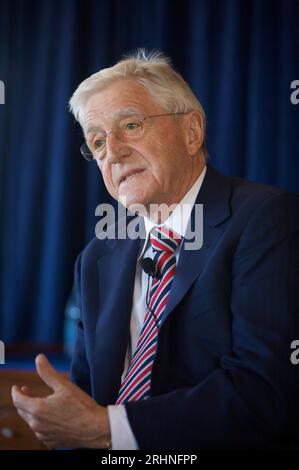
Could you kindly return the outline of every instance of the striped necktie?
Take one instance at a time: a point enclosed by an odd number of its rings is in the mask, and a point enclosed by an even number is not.
[[[151,243],[154,254],[154,260],[160,278],[155,278],[152,283],[149,304],[136,348],[127,372],[122,381],[116,404],[120,404],[125,402],[145,399],[150,396],[151,384],[151,374],[157,348],[158,332],[162,317],[163,312],[166,306],[175,272],[176,266],[175,250],[179,245],[181,241],[181,236],[164,226],[154,228],[150,236]]]

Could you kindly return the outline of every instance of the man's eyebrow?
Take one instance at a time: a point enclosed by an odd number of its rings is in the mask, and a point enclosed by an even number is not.
[[[122,109],[113,113],[113,117],[115,115],[118,117],[129,117],[133,115],[140,115],[142,112],[143,111],[139,108],[135,107],[131,107],[131,108]]]
[[[92,127],[88,127],[84,133],[85,133],[85,135],[92,133],[102,132],[104,133],[103,129],[98,126],[90,126]]]
[[[144,114],[144,113],[141,109],[137,108],[127,108],[125,109],[117,110],[110,116],[113,118],[117,117],[118,118],[122,118],[131,117],[129,116]],[[85,132],[85,135],[92,133],[102,132],[103,133],[105,132],[100,126],[92,125],[89,128],[88,126]]]

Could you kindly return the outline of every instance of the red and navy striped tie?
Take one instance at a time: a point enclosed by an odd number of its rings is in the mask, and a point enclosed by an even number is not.
[[[150,238],[154,254],[154,259],[157,270],[160,275],[159,278],[155,278],[152,283],[149,305],[147,310],[137,346],[126,374],[121,385],[116,404],[120,404],[125,402],[145,399],[150,396],[151,384],[151,374],[154,360],[157,348],[158,328],[161,322],[163,312],[166,306],[175,272],[176,266],[175,252],[181,241],[181,237],[177,234],[165,226],[154,228],[151,233]]]

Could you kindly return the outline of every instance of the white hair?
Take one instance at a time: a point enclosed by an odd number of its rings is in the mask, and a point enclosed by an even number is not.
[[[170,59],[158,51],[147,52],[143,49],[138,49],[136,53],[126,56],[120,61],[111,67],[103,69],[95,73],[83,81],[75,91],[71,98],[69,103],[71,111],[78,122],[84,127],[84,109],[87,102],[90,97],[106,88],[114,82],[127,79],[132,79],[144,86],[157,103],[160,104],[167,113],[178,113],[196,110],[201,114],[203,122],[203,132],[205,132],[205,113],[199,101],[185,80],[173,69]],[[203,144],[202,151],[206,152]]]

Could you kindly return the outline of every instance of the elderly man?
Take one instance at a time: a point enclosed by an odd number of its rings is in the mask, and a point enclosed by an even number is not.
[[[183,449],[267,447],[287,441],[295,422],[299,390],[299,369],[290,360],[292,340],[299,338],[298,296],[299,290],[299,198],[280,189],[222,175],[207,163],[204,143],[205,125],[204,111],[189,86],[162,55],[139,53],[93,75],[82,82],[71,99],[71,109],[84,131],[85,143],[80,150],[88,160],[96,160],[109,193],[124,206],[137,212],[140,223],[144,222],[146,239],[93,239],[79,257],[76,266],[75,282],[81,314],[71,373],[72,383],[59,375],[42,354],[37,357],[36,364],[39,375],[54,391],[46,398],[37,397],[26,387],[12,390],[15,406],[39,438],[50,447],[134,449]],[[187,235],[196,222],[196,207],[203,204],[203,243],[195,249],[187,249]]]

